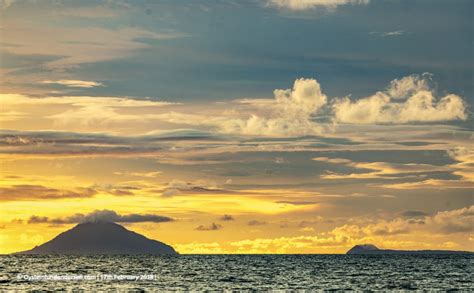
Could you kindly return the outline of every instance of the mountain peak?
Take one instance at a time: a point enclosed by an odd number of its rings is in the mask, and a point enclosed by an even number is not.
[[[382,249],[378,249],[375,245],[371,244],[363,244],[359,245],[356,245],[346,252],[346,254],[353,255],[353,254],[366,255],[371,254],[369,255],[394,254],[472,254],[472,252],[466,251],[461,251],[439,250],[404,250]]]
[[[379,248],[372,244],[359,244],[361,245],[356,245],[353,247],[348,251],[347,250],[347,254],[354,254],[365,253],[371,251],[378,251],[379,249]]]
[[[60,234],[53,239],[28,251],[20,252],[20,254],[134,254],[173,255],[178,253],[172,247],[156,240],[149,239],[142,235],[129,230],[122,226],[113,222],[97,221],[81,223],[70,229]]]

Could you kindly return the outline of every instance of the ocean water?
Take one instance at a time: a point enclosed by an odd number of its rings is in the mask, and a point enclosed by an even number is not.
[[[374,256],[350,255],[200,255],[158,256],[24,256],[0,256],[0,291],[11,290],[64,290],[83,289],[87,291],[100,289],[169,291],[206,290],[436,290],[457,290],[474,291],[473,272],[474,257],[470,255],[408,255]]]

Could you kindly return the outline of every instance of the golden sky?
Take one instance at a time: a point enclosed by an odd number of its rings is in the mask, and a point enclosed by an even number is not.
[[[356,39],[393,62],[378,64],[380,57],[360,66],[361,55],[348,60],[352,46],[331,55],[318,50],[333,69],[346,68],[333,77],[325,66],[316,66],[310,71],[296,58],[303,56],[311,60],[310,52],[316,45],[311,38],[298,45],[309,50],[282,45],[263,57],[252,54],[268,48],[254,34],[247,37],[233,26],[199,27],[197,22],[211,19],[206,10],[213,9],[223,17],[212,21],[222,24],[230,8],[223,4],[215,7],[205,1],[194,19],[187,17],[186,10],[169,5],[144,7],[124,2],[90,4],[17,1],[4,1],[0,10],[0,254],[30,249],[83,221],[102,220],[117,222],[136,232],[172,245],[179,253],[343,253],[356,244],[371,243],[384,248],[474,250],[474,157],[471,89],[463,82],[466,72],[461,61],[454,69],[460,78],[455,82],[438,69],[439,62],[452,60],[451,51],[438,58],[408,62],[417,53],[409,51],[403,57],[391,55],[392,36],[409,43],[409,36],[423,35],[410,26],[405,30],[373,32],[361,20],[354,19],[364,33],[351,31],[351,24],[336,17],[344,3],[331,6],[320,5],[325,15],[304,14],[317,6],[293,6],[277,1],[256,7],[236,6],[236,13],[257,25],[252,13],[267,15],[269,23],[285,23],[286,30],[310,30],[309,22],[336,22]],[[261,31],[269,34],[270,42],[275,29],[262,24]],[[287,67],[299,69],[300,73],[281,76]],[[313,33],[324,40],[331,32],[318,31]],[[340,43],[328,41],[327,46],[338,49]],[[359,9],[368,9],[371,3],[359,3]],[[366,80],[358,73],[366,70]],[[235,41],[227,39],[234,32]]]

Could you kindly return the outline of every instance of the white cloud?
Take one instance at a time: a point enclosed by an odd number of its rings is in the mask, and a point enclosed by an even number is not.
[[[281,9],[287,9],[295,11],[299,11],[318,8],[334,9],[338,7],[338,6],[352,4],[352,5],[367,4],[369,3],[369,0],[267,0],[267,5]]]
[[[45,80],[40,83],[47,84],[56,84],[65,86],[69,87],[84,88],[91,88],[96,87],[103,86],[103,84],[99,82],[92,81],[74,80],[67,80],[61,79],[63,80]]]
[[[411,76],[392,81],[390,86],[386,92],[378,92],[371,96],[354,101],[348,97],[337,99],[332,104],[335,122],[361,124],[384,123],[434,122],[435,121],[466,120],[467,116],[465,107],[465,103],[461,97],[453,94],[449,94],[439,99],[435,97],[433,90],[429,88],[425,75],[421,76]]]
[[[397,31],[379,32],[373,31],[369,33],[372,35],[373,35],[381,37],[388,37],[401,36],[406,34],[407,32],[403,30],[397,30]]]
[[[411,95],[420,91],[429,91],[431,87],[432,79],[432,74],[428,73],[424,73],[421,75],[417,75],[415,74],[404,77],[400,79],[396,79],[391,81],[389,87],[387,88],[387,92],[389,96],[395,99],[401,99],[409,97]]]
[[[224,133],[231,133],[249,135],[282,136],[320,134],[322,130],[321,126],[312,121],[312,117],[327,103],[327,99],[326,95],[322,93],[320,85],[315,79],[306,79],[302,78],[294,81],[293,89],[278,89],[274,91],[274,99],[272,103],[266,101],[263,105],[272,109],[271,113],[265,117],[260,116],[256,114],[252,114],[250,118],[244,119],[240,118],[225,120],[220,123],[220,131]],[[262,105],[261,100],[257,100],[257,105]],[[248,99],[245,103],[249,104]]]

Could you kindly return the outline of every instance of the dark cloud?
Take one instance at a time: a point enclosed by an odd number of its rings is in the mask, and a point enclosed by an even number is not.
[[[221,217],[219,219],[223,221],[231,221],[235,220],[233,216],[231,215],[226,214]]]
[[[207,226],[201,225],[195,228],[195,230],[204,231],[213,231],[222,229],[223,227],[222,225],[214,223],[210,224],[212,225]]]
[[[268,224],[264,221],[254,220],[249,221],[247,224],[250,226],[254,226],[264,225]]]
[[[175,141],[198,140],[204,142],[218,142],[222,140],[222,137],[205,132],[188,130],[189,131],[177,131],[158,134],[154,134],[137,136],[116,136],[105,134],[83,133],[75,132],[53,131],[30,131],[0,130],[0,146],[8,146],[8,149],[1,150],[1,153],[8,154],[55,155],[68,155],[72,156],[91,155],[109,155],[146,154],[161,151],[168,147],[166,142]]]
[[[277,201],[276,203],[288,204],[295,205],[314,205],[318,203],[319,202],[303,201]]]
[[[164,197],[170,197],[184,193],[189,194],[198,194],[221,193],[227,193],[225,194],[234,193],[239,193],[231,190],[222,189],[218,188],[215,183],[198,180],[193,182],[189,182],[180,180],[173,180],[168,183],[166,188],[162,190],[156,190]]]
[[[83,214],[77,213],[71,216],[63,218],[51,218],[32,215],[27,222],[31,224],[38,223],[63,224],[71,224],[89,222],[109,222],[128,223],[151,222],[157,223],[175,221],[172,218],[164,216],[152,214],[133,214],[121,215],[112,210],[97,210],[88,214]]]
[[[78,188],[70,190],[65,190],[53,188],[46,187],[41,185],[15,185],[7,187],[0,187],[0,201],[9,201],[30,200],[53,199],[76,198],[86,198],[91,197],[97,194],[96,190],[92,188]]]
[[[129,196],[134,195],[134,193],[126,189],[113,189],[109,190],[109,193],[117,196]]]
[[[405,217],[409,217],[407,218],[414,217],[421,217],[428,216],[429,214],[422,211],[413,210],[409,210],[401,213],[402,216]]]

